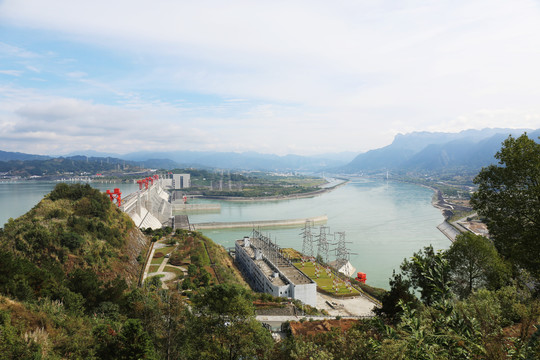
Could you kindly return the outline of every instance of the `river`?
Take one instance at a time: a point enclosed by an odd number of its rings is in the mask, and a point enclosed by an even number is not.
[[[417,185],[381,180],[358,180],[340,187],[328,193],[311,198],[275,201],[232,202],[212,200],[196,200],[200,203],[220,203],[221,209],[220,213],[190,214],[189,218],[191,223],[210,222],[264,220],[305,218],[327,214],[330,232],[345,232],[349,247],[352,253],[350,260],[357,270],[367,273],[367,283],[373,286],[388,288],[388,281],[393,269],[397,269],[404,258],[409,257],[416,251],[430,244],[436,249],[447,249],[450,244],[449,240],[435,228],[443,219],[440,211],[431,205],[432,190]],[[54,187],[55,183],[33,182],[20,182],[18,183],[0,183],[0,223],[5,223],[9,217],[17,217],[29,210],[47,193]],[[302,251],[301,227],[263,230],[282,247],[292,247]],[[233,247],[235,240],[249,234],[250,230],[236,229],[227,230],[203,230],[204,234],[225,247]],[[91,184],[104,191],[118,186],[125,195],[138,188],[137,184]],[[329,258],[333,260],[335,252],[331,252]],[[313,232],[318,233],[318,225]]]

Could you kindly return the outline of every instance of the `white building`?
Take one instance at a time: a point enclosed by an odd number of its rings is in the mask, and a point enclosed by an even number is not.
[[[172,177],[162,179],[162,185],[169,188],[176,189],[182,189],[191,187],[190,176],[190,174],[172,174]]]
[[[245,277],[247,281],[255,291],[268,293],[277,297],[288,297],[297,299],[308,305],[315,307],[317,303],[316,291],[317,287],[316,283],[306,275],[295,267],[286,259],[280,254],[278,246],[274,244],[267,238],[254,231],[254,238],[246,237],[241,240],[237,240],[235,246],[235,259],[238,267]]]

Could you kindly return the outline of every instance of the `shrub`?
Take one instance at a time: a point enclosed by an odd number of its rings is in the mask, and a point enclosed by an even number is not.
[[[53,209],[46,215],[46,219],[54,219],[52,218],[62,219],[66,217],[67,217],[68,213],[64,209],[60,209],[57,208]]]
[[[183,264],[183,260],[179,253],[175,252],[170,256],[169,263],[172,265],[179,266]]]
[[[110,201],[103,195],[99,193],[100,194],[94,194],[94,196],[89,196],[81,198],[78,202],[75,207],[75,214],[82,216],[87,216],[96,217],[105,220],[107,217],[107,212],[111,205]]]
[[[80,247],[83,244],[84,240],[80,235],[74,232],[64,232],[61,237],[60,242],[61,240],[61,245],[66,247],[73,251]]]
[[[56,185],[54,190],[49,194],[49,198],[53,201],[60,199],[78,200],[85,196],[90,195],[101,194],[98,190],[93,188],[88,184],[73,184],[69,185],[65,183],[60,183]]]

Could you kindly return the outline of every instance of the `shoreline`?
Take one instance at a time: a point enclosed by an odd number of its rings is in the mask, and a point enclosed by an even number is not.
[[[246,202],[267,201],[271,201],[292,200],[296,199],[309,198],[321,195],[327,193],[347,184],[351,180],[346,180],[332,187],[321,189],[314,191],[306,193],[295,194],[287,195],[282,195],[262,197],[241,197],[223,196],[213,195],[207,196],[203,195],[197,197],[199,198],[204,199],[209,199],[226,201],[237,202]]]

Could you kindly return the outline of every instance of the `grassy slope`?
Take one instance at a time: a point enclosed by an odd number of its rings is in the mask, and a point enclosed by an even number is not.
[[[139,266],[136,259],[146,245],[146,239],[134,226],[130,218],[115,207],[107,197],[91,187],[77,184],[76,188],[66,187],[62,185],[47,196],[26,214],[15,220],[9,220],[0,236],[0,246],[18,258],[28,259],[39,267],[56,265],[61,268],[66,275],[76,268],[91,269],[103,280],[109,280],[119,275],[131,283],[136,279]]]
[[[249,287],[242,277],[224,248],[198,232],[181,231],[171,237],[179,244],[171,255],[170,263],[186,267],[191,264],[196,265],[198,269],[203,269],[212,276],[210,282],[216,284],[225,283],[238,284],[249,289]],[[196,281],[197,275],[190,279]]]

